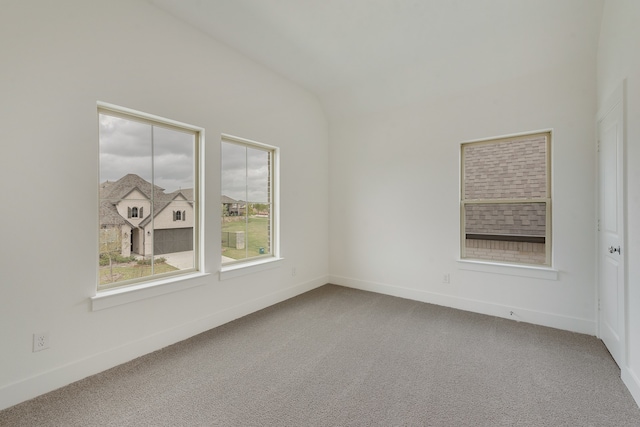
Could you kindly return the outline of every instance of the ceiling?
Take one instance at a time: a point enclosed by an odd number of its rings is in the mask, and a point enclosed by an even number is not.
[[[399,103],[418,92],[424,95],[451,90],[466,82],[475,85],[512,77],[571,60],[586,58],[595,61],[603,0],[148,0],[153,4],[316,94],[327,110],[338,110],[350,103],[355,110],[380,98],[396,97]]]

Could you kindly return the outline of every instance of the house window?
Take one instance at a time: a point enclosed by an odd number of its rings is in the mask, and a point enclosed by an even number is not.
[[[221,164],[222,184],[221,207],[222,233],[222,265],[251,261],[257,258],[278,257],[277,238],[277,213],[278,207],[276,203],[278,148],[263,144],[224,135],[221,145]]]
[[[173,211],[173,221],[185,221],[186,219],[186,211]]]
[[[518,264],[551,265],[551,198],[550,155],[551,132],[540,133],[466,143],[461,144],[461,258],[472,259]]]
[[[142,113],[103,104],[98,107],[99,129],[99,268],[98,291],[195,271],[198,267],[198,186],[201,179],[198,164],[202,129]],[[180,213],[180,223],[175,223],[175,212]]]

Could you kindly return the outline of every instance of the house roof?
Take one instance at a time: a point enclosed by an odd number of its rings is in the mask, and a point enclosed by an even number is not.
[[[180,189],[168,194],[163,193],[156,197],[154,201],[154,213],[153,217],[157,216],[161,212],[173,201],[181,197],[185,201],[191,205],[192,205],[193,201],[193,189]],[[147,216],[139,225],[140,227],[144,227],[150,223],[152,216]],[[189,194],[191,197],[189,198]]]
[[[225,195],[222,195],[221,200],[223,204],[229,204],[238,203],[238,201],[229,197]]]
[[[134,226],[120,215],[117,210],[115,204],[108,200],[101,200],[100,203],[99,212],[100,226],[118,226],[127,224],[134,228]]]
[[[145,196],[147,200],[154,200],[154,216],[156,216],[173,201],[177,198],[181,197],[190,204],[193,203],[193,197],[194,193],[193,189],[180,189],[170,193],[165,193],[163,188],[152,184],[135,174],[127,174],[115,182],[107,181],[100,184],[100,222],[104,225],[117,225],[128,224],[134,226],[118,213],[116,206],[119,202],[133,191],[137,190]],[[152,216],[148,216],[138,225],[144,227],[151,221]]]
[[[164,194],[164,189],[160,187],[153,185],[136,174],[128,174],[114,182],[107,181],[101,185],[100,197],[103,199],[120,200],[136,188],[149,199],[153,198],[151,193],[155,193],[154,198]]]

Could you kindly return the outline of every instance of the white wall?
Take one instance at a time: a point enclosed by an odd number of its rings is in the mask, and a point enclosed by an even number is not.
[[[596,112],[595,41],[589,54],[572,57],[545,69],[488,84],[477,80],[475,89],[465,89],[447,96],[426,97],[407,106],[332,122],[330,128],[330,268],[332,281],[336,283],[569,330],[595,334],[594,228],[594,119]],[[459,252],[459,143],[469,140],[552,128],[553,230],[553,266],[559,271],[558,280],[553,280],[462,270],[458,262]],[[450,274],[451,284],[443,284],[443,274]]]
[[[640,39],[640,3],[636,0],[607,0],[604,7],[598,55],[598,75],[597,82],[599,107],[604,107],[609,97],[626,78],[626,143],[627,203],[626,216],[627,220],[626,251],[627,279],[627,342],[628,346],[627,366],[622,368],[622,377],[636,400],[640,405],[640,118],[640,51],[637,44]]]
[[[0,192],[11,206],[10,221],[2,221],[0,268],[0,409],[187,337],[327,282],[328,266],[328,140],[326,119],[315,97],[143,1],[123,0],[97,1],[71,0],[27,2],[3,1],[0,16],[0,144]],[[204,285],[92,313],[89,298],[95,294],[98,234],[98,150],[97,101],[112,103],[206,128],[205,171],[205,270],[212,274],[200,280]],[[220,264],[219,137],[223,132],[281,147],[282,253],[285,258],[280,267],[256,274],[220,281],[216,273]],[[32,354],[32,333],[50,331],[51,349]]]

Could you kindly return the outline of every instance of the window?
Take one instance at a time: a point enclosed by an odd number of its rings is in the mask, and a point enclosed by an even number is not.
[[[186,211],[173,211],[173,221],[185,221],[186,219]]]
[[[145,114],[102,104],[98,109],[99,123],[99,268],[98,291],[195,271],[198,267],[198,187],[200,180],[198,164],[202,129]],[[180,223],[175,223],[175,212],[180,213]]]
[[[225,265],[263,258],[277,257],[277,224],[275,220],[278,207],[275,201],[278,149],[267,145],[224,135],[221,146],[222,195],[221,199],[222,243],[222,264]]]
[[[461,159],[462,163],[461,196],[461,258],[511,263],[551,266],[551,219],[550,152],[551,132],[545,132],[462,144]]]

